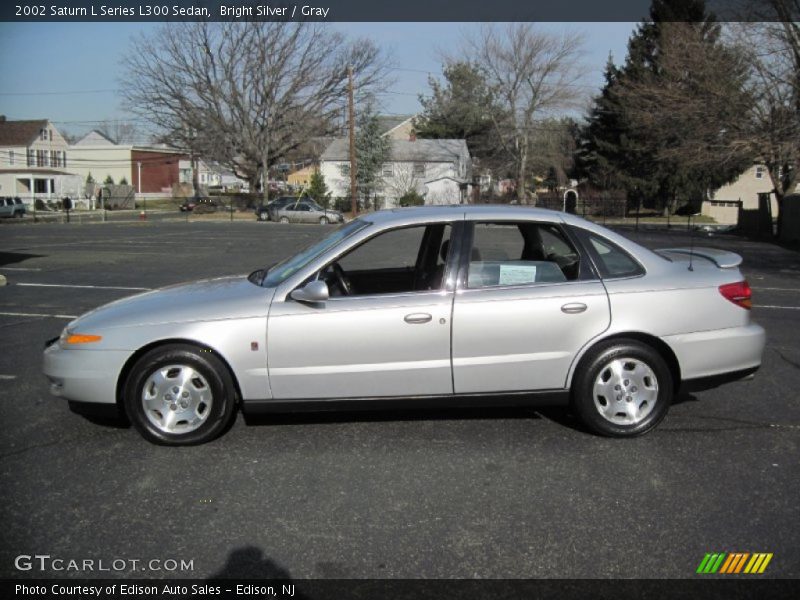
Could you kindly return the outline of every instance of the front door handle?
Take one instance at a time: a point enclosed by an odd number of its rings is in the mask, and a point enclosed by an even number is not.
[[[576,314],[581,313],[587,310],[587,305],[582,303],[569,303],[561,306],[561,311],[567,314]]]
[[[405,316],[404,319],[406,323],[413,324],[423,324],[432,321],[432,315],[427,313],[413,313]]]

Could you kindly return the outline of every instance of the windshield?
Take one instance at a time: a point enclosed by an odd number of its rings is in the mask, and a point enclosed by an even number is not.
[[[328,236],[304,249],[298,253],[270,267],[262,283],[262,287],[275,287],[320,255],[327,251],[349,236],[369,225],[369,223],[360,219],[356,219],[341,226]]]

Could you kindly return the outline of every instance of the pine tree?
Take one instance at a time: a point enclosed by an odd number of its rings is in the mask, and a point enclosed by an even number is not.
[[[746,123],[750,99],[744,88],[744,70],[736,52],[721,43],[719,25],[707,11],[703,0],[654,0],[649,21],[642,23],[630,39],[625,64],[618,68],[609,60],[606,70],[606,84],[591,110],[577,159],[581,172],[600,188],[619,187],[634,195],[642,194],[657,199],[659,205],[674,210],[677,197],[702,196],[708,188],[717,187],[736,176],[751,159],[734,143],[736,130]]]
[[[325,182],[324,177],[318,169],[315,169],[309,181],[309,185],[306,190],[306,194],[318,203],[325,208],[328,208],[331,199],[331,195]]]
[[[372,200],[372,208],[377,208],[377,192],[382,186],[381,170],[384,162],[390,157],[391,148],[389,139],[383,135],[381,124],[377,116],[371,109],[367,108],[362,115],[355,141],[356,151],[356,179],[358,192],[366,208]]]

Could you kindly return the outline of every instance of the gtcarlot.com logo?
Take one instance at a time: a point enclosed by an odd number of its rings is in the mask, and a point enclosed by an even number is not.
[[[18,555],[14,561],[15,568],[20,571],[83,572],[135,572],[150,571],[173,572],[189,572],[194,570],[193,560],[166,558],[147,559],[127,558],[98,559],[80,558],[65,558],[42,554],[33,555]]]
[[[704,557],[697,568],[696,573],[701,574],[763,574],[773,557],[773,553],[757,553],[736,552],[732,553],[706,553]]]

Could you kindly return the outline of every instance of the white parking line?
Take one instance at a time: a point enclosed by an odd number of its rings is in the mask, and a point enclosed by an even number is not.
[[[788,306],[766,305],[754,305],[754,308],[780,309],[791,310],[800,310],[800,306]]]
[[[31,268],[11,267],[0,267],[0,270],[11,271],[41,271],[41,268]]]
[[[77,318],[77,315],[55,314],[33,313],[7,312],[0,312],[0,316],[7,316],[30,317],[41,317],[50,318],[69,319],[73,319]]]
[[[800,292],[800,288],[789,288],[767,287],[752,287],[753,290],[762,291],[769,291],[790,292]]]
[[[0,375],[0,380],[12,380],[16,379],[16,376],[14,375]]]
[[[69,288],[82,289],[102,289],[115,290],[138,291],[148,291],[153,288],[139,287],[111,286],[83,285],[57,284],[31,283],[16,283],[15,286],[36,287]]]

